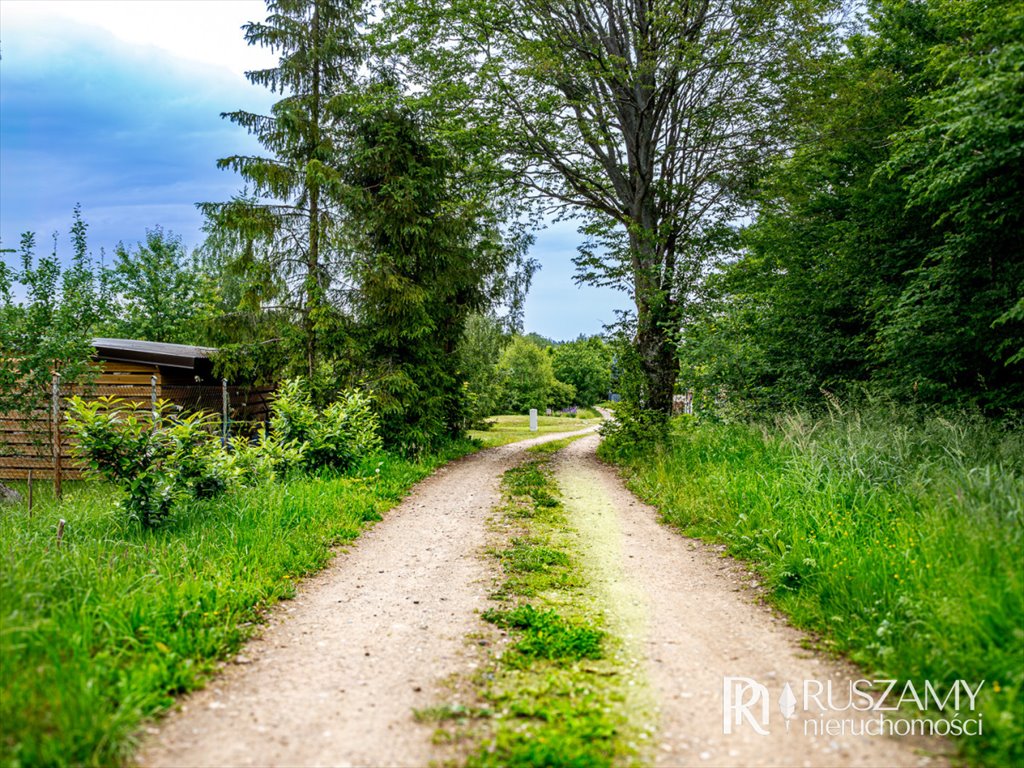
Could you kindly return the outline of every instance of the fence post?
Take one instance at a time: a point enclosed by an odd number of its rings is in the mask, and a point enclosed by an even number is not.
[[[29,517],[31,518],[33,505],[33,470],[29,468],[27,476],[27,500]]]
[[[222,381],[222,446],[226,447],[228,442],[229,432],[229,395],[227,381],[225,377]]]
[[[60,399],[60,383],[61,377],[59,373],[54,373],[52,383],[53,456],[54,470],[54,490],[55,496],[59,501],[62,497],[62,449]]]
[[[155,431],[158,426],[157,389],[157,384],[158,380],[156,375],[151,375],[151,407],[153,422],[153,427]]]

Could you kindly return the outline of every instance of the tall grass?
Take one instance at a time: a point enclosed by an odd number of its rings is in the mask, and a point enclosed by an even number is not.
[[[753,561],[774,601],[799,626],[818,632],[827,644],[853,658],[876,676],[949,684],[958,679],[985,684],[979,697],[985,735],[964,738],[959,746],[975,762],[1000,766],[1024,764],[1024,435],[977,418],[914,414],[877,407],[866,411],[813,418],[795,413],[761,425],[719,425],[678,422],[668,445],[657,448],[608,447],[605,451],[627,466],[633,488],[687,534],[722,541],[733,555]]]
[[[198,686],[218,661],[234,653],[252,632],[267,606],[294,593],[296,580],[323,567],[332,557],[331,546],[354,539],[368,520],[375,520],[444,459],[468,451],[468,444],[454,447],[449,455],[414,463],[388,456],[376,458],[349,475],[306,478],[237,492],[180,510],[169,524],[152,532],[121,523],[113,508],[114,490],[95,482],[74,483],[61,504],[39,495],[31,518],[25,506],[5,509],[0,517],[0,678],[2,682],[0,760],[6,766],[101,765],[124,762],[132,753],[134,733],[145,718],[170,705],[174,695]],[[55,531],[59,518],[67,519],[62,544],[57,547]]]

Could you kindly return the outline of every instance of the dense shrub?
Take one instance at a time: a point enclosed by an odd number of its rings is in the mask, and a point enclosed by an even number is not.
[[[344,470],[381,449],[377,419],[366,394],[350,389],[321,411],[314,408],[306,385],[299,379],[284,382],[272,406],[271,433],[263,432],[254,443],[243,438],[232,438],[227,449],[221,444],[212,423],[217,417],[211,414],[171,415],[171,404],[161,401],[151,410],[117,397],[103,397],[89,403],[75,396],[70,402],[68,423],[76,437],[75,453],[85,461],[91,473],[118,485],[126,494],[121,504],[130,519],[152,528],[165,520],[178,500],[214,498],[235,484],[254,485],[277,480],[298,469],[313,470],[324,467]]]
[[[90,472],[121,487],[126,496],[120,504],[129,518],[147,527],[156,527],[168,516],[175,501],[182,497],[209,498],[227,489],[230,478],[229,463],[209,427],[209,416],[198,413],[183,417],[169,417],[171,404],[160,400],[154,408],[143,410],[139,404],[116,397],[102,397],[89,403],[75,396],[70,400],[68,422],[76,437],[75,454],[85,461]]]
[[[346,390],[339,395],[338,399],[321,411],[313,407],[308,389],[302,379],[290,379],[280,386],[272,406],[271,427],[278,440],[284,443],[296,443],[304,446],[302,461],[306,469],[328,468],[347,469],[360,459],[379,451],[382,447],[377,416],[372,410],[370,398],[359,390]]]
[[[307,445],[294,440],[285,441],[277,435],[264,430],[260,432],[255,441],[242,437],[235,437],[230,440],[230,464],[233,476],[241,484],[247,486],[257,486],[262,484],[284,479],[297,470],[305,466]]]

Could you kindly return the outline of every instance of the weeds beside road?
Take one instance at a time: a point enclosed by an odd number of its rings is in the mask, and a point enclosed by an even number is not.
[[[667,445],[656,448],[602,447],[602,454],[624,465],[632,488],[686,534],[725,543],[730,554],[753,562],[773,602],[799,626],[817,633],[826,649],[848,655],[875,676],[948,686],[958,679],[984,684],[979,699],[985,734],[958,742],[969,759],[991,766],[1024,764],[1024,436],[978,419],[923,416],[878,409],[820,419],[792,415],[769,425],[676,423]]]
[[[94,481],[72,484],[60,505],[38,493],[31,517],[24,505],[6,508],[0,519],[0,676],[2,680],[0,764],[10,766],[77,764],[110,766],[131,754],[133,734],[145,718],[172,704],[175,695],[196,687],[250,636],[268,606],[293,594],[296,580],[325,566],[332,556],[332,546],[355,539],[368,521],[378,520],[415,483],[445,461],[473,449],[464,442],[439,455],[415,463],[384,455],[347,474],[305,478],[234,491],[214,500],[190,504],[159,529],[148,531],[124,521],[113,509],[117,489]],[[54,534],[60,517],[68,520],[59,547]]]

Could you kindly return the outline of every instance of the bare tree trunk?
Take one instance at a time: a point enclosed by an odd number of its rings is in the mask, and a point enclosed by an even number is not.
[[[680,331],[677,299],[672,295],[671,277],[665,285],[667,271],[661,267],[667,257],[659,253],[653,238],[642,233],[630,233],[630,246],[632,253],[637,324],[636,343],[642,380],[639,396],[641,406],[650,411],[670,415],[675,385],[678,374],[677,346]],[[649,231],[655,231],[656,226],[650,226]]]

